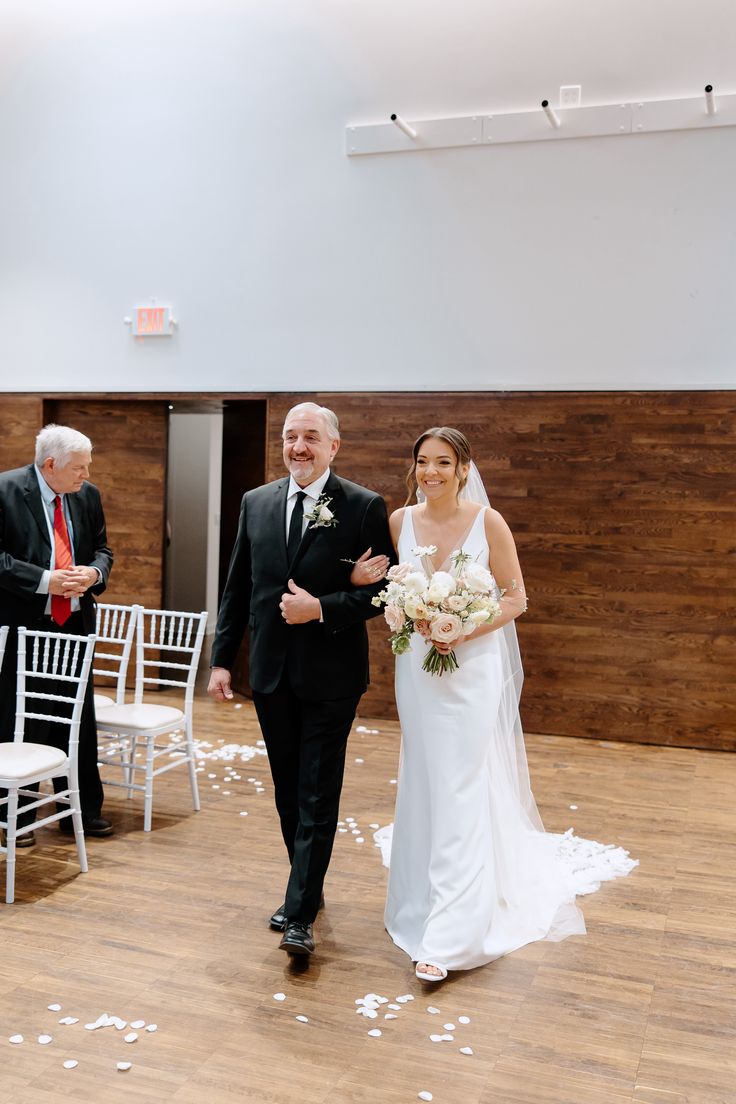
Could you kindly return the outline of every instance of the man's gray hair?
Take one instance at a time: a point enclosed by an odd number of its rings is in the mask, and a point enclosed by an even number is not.
[[[290,409],[287,413],[284,422],[284,427],[291,415],[302,412],[307,413],[317,413],[322,416],[325,422],[328,438],[331,440],[339,440],[340,436],[339,423],[337,415],[330,409],[313,402],[304,402],[298,404]]]
[[[92,444],[89,438],[80,432],[70,427],[50,424],[44,427],[36,437],[35,458],[36,465],[40,468],[47,459],[52,459],[61,467],[65,466],[71,454],[77,452],[92,451]]]

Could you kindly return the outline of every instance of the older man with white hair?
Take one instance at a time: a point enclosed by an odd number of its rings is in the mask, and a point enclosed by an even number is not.
[[[20,626],[64,633],[87,634],[95,631],[94,595],[104,591],[113,560],[107,541],[105,522],[99,490],[88,481],[92,449],[90,438],[68,426],[46,425],[37,436],[35,462],[25,467],[0,473],[0,623],[11,626],[0,682],[0,741],[12,741],[14,732],[16,661],[15,629]],[[97,764],[97,737],[92,688],[90,683],[81,718],[78,760],[80,793],[85,835],[108,836],[113,828],[101,815],[103,792]],[[28,722],[31,740],[56,745],[65,738],[63,727],[49,722]],[[32,832],[19,838],[17,846],[31,846],[35,841]],[[18,814],[19,827],[35,819],[35,813]],[[72,832],[71,817],[60,820],[61,831]],[[19,807],[33,799],[19,798]]]
[[[347,741],[360,697],[368,685],[368,642],[364,622],[380,612],[371,603],[392,555],[384,500],[378,494],[335,475],[329,468],[340,446],[338,419],[332,411],[308,401],[289,410],[283,428],[283,458],[289,475],[244,494],[238,533],[220,609],[212,656],[210,694],[218,701],[231,700],[230,672],[245,631],[249,634],[250,683],[274,781],[276,805],[291,866],[284,903],[270,916],[270,927],[284,933],[280,947],[292,955],[310,956],[315,948],[312,924],[322,903],[322,890],[335,836]],[[374,573],[377,585],[355,588],[350,583],[352,561],[363,559]]]

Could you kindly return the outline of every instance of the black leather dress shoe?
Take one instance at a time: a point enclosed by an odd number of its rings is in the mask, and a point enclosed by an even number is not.
[[[315,945],[312,928],[312,924],[288,920],[279,948],[294,956],[307,956],[313,954],[315,950]]]
[[[83,819],[83,830],[85,836],[94,837],[105,837],[113,834],[113,827],[111,822],[101,817],[95,818]],[[66,817],[59,822],[60,831],[64,834],[72,836],[74,833],[73,821],[71,817]]]
[[[286,904],[284,901],[269,919],[269,927],[275,931],[285,931],[287,925]],[[318,907],[319,912],[325,907],[324,895],[322,895]]]
[[[29,848],[35,846],[36,841],[35,832],[31,832],[20,836],[16,837],[16,848]],[[7,835],[6,830],[2,829],[2,846],[7,847]]]

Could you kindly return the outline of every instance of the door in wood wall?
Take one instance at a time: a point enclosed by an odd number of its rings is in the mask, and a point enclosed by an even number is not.
[[[266,446],[267,400],[226,401],[223,410],[223,431],[219,597],[221,597],[227,578],[228,567],[237,532],[242,497],[245,492],[264,483],[266,478]],[[248,648],[246,640],[240,650],[232,671],[232,684],[234,689],[242,693],[249,692],[248,671]]]

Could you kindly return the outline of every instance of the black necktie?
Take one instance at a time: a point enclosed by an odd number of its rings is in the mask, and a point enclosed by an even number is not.
[[[294,560],[302,538],[303,512],[303,501],[306,493],[300,490],[297,494],[290,521],[287,544],[287,553],[289,564]]]

